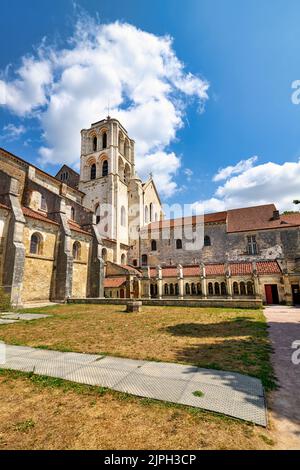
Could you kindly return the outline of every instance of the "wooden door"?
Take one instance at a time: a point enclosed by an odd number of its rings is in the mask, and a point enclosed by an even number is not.
[[[273,285],[265,285],[266,301],[267,304],[273,304],[272,286]]]

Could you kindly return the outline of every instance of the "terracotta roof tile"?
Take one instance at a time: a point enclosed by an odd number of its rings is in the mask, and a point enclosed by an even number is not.
[[[233,276],[238,275],[251,274],[252,272],[252,263],[248,263],[244,262],[246,263],[234,263],[229,265],[232,277]]]
[[[209,265],[205,265],[206,276],[207,275],[225,275],[225,268],[224,264],[207,264]]]
[[[117,288],[121,286],[125,283],[126,283],[126,277],[115,277],[111,278],[105,278],[104,281],[104,287],[107,288]]]
[[[274,274],[281,273],[281,270],[277,262],[278,261],[268,261],[264,262],[258,262],[256,263],[257,269],[258,274]]]
[[[200,276],[201,272],[200,271],[200,266],[194,265],[196,266],[187,266],[183,267],[183,275],[187,277],[192,276]]]
[[[180,227],[184,225],[195,225],[197,222],[197,216],[192,216],[188,217],[185,217],[173,219],[167,219],[160,221],[152,222],[147,225],[147,228],[153,230],[158,229],[169,228]],[[221,223],[221,222],[225,223],[226,221],[227,211],[219,212],[208,214],[204,214],[204,223]],[[201,216],[198,216],[198,221],[199,221]]]
[[[177,277],[178,273],[177,267],[163,267],[162,270],[162,276],[165,277]]]
[[[265,205],[235,209],[227,211],[228,215],[227,220],[227,233],[237,232],[259,230],[290,227],[293,226],[300,226],[300,214],[282,215],[277,219],[273,219],[273,212],[277,210],[274,204]]]
[[[27,217],[29,217],[38,220],[48,223],[53,224],[58,226],[59,224],[48,217],[46,213],[40,213],[36,211],[35,211],[30,208],[23,206],[22,208],[23,214]]]

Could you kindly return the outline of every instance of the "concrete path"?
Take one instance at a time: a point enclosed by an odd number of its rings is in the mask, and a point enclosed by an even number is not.
[[[63,353],[55,351],[34,349],[29,347],[0,344],[3,353],[1,368],[30,372],[48,376],[61,378],[79,383],[105,387],[134,395],[197,407],[217,412],[264,426],[267,424],[264,391],[260,380],[236,373],[218,371],[162,362],[152,362],[78,353]]]
[[[280,388],[272,393],[270,403],[272,411],[271,414],[275,424],[279,449],[289,449],[300,450],[300,364],[293,364],[292,359],[293,352],[300,360],[300,353],[297,354],[297,348],[292,348],[292,344],[298,340],[300,349],[300,308],[277,306],[272,306],[265,309],[265,314],[270,328],[269,331],[274,350],[272,357],[273,366],[278,380]]]
[[[30,321],[48,317],[52,315],[41,314],[37,314],[25,313],[23,314],[8,312],[6,313],[0,313],[0,325],[5,324],[15,323],[21,321]]]

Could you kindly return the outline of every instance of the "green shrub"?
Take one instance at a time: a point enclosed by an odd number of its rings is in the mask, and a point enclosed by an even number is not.
[[[9,294],[6,293],[2,287],[0,287],[0,312],[6,311],[10,310],[10,298]]]

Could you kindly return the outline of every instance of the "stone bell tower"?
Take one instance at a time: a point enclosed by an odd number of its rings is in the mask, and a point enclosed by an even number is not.
[[[135,174],[134,140],[130,139],[126,130],[117,119],[108,118],[92,124],[90,128],[81,130],[81,156],[79,189],[85,194],[83,203],[86,207],[95,212],[100,235],[115,244],[113,261],[117,263],[124,262],[124,250],[128,252],[129,236],[128,220],[129,214],[129,194],[128,187],[130,180]]]

